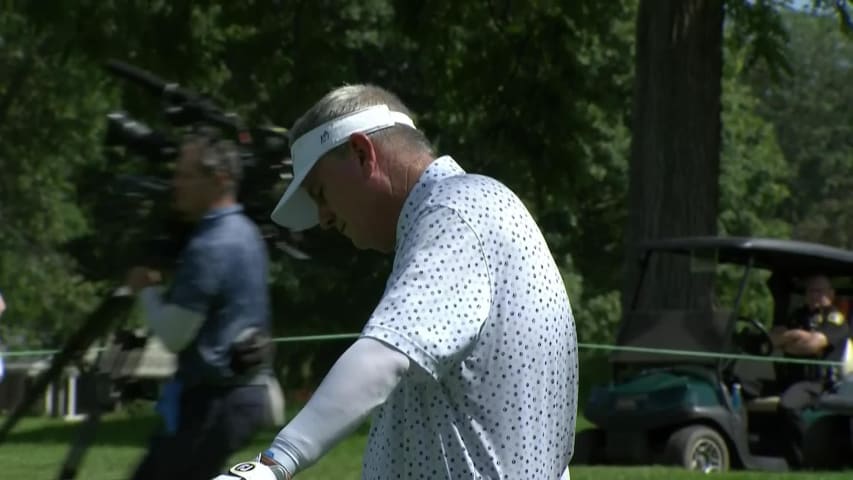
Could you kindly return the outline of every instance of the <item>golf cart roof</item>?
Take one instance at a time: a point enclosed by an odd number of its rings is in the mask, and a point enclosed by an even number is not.
[[[818,272],[832,276],[853,275],[853,251],[805,241],[746,237],[700,236],[672,238],[651,241],[641,244],[640,248],[642,252],[661,251],[682,254],[689,254],[694,251],[716,250],[719,263],[724,263],[745,265],[753,257],[753,266],[776,271],[807,272]]]
[[[738,299],[730,309],[715,304],[713,285],[703,286],[709,291],[701,291],[696,304],[688,303],[679,308],[666,302],[662,304],[641,302],[624,312],[616,342],[620,346],[644,349],[616,351],[611,354],[611,361],[616,363],[656,365],[689,364],[709,367],[721,365],[719,357],[701,355],[674,357],[659,350],[684,350],[702,353],[725,351],[731,343],[733,325],[739,311]],[[745,237],[696,236],[655,240],[640,244],[640,253],[671,253],[679,255],[703,257],[715,264],[747,265],[751,258],[753,267],[773,272],[767,283],[775,277],[774,286],[780,294],[767,300],[773,303],[773,315],[787,316],[788,298],[792,292],[801,292],[803,286],[801,280],[805,274],[821,273],[830,277],[837,293],[853,293],[853,252],[816,243],[791,240]],[[696,272],[707,273],[699,261]],[[683,268],[683,265],[664,265],[664,268]]]

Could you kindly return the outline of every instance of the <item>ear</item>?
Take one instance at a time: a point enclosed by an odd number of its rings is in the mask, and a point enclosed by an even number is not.
[[[364,178],[369,178],[377,172],[379,168],[375,146],[369,137],[365,133],[358,132],[351,135],[349,139],[349,145],[357,160],[360,169]]]

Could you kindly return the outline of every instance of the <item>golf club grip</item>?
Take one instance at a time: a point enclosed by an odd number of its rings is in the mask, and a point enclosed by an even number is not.
[[[121,291],[117,291],[102,301],[96,310],[89,315],[82,328],[75,332],[66,343],[62,350],[54,356],[48,369],[41,373],[26,392],[21,400],[0,428],[0,444],[4,443],[8,435],[27,410],[31,407],[34,402],[43,395],[49,384],[57,379],[64,368],[76,358],[83,354],[96,339],[104,334],[109,326],[115,321],[118,316],[128,314],[133,304],[133,297]]]

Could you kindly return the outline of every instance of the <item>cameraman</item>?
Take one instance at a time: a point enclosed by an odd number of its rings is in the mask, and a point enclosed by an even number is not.
[[[243,213],[236,196],[241,176],[241,158],[233,142],[220,139],[213,130],[204,130],[192,134],[183,142],[173,178],[175,208],[196,226],[179,259],[171,286],[163,292],[158,286],[160,273],[145,267],[135,267],[128,273],[127,286],[140,297],[146,323],[167,348],[178,355],[175,377],[164,389],[158,408],[164,419],[164,430],[153,437],[148,451],[132,477],[136,480],[183,479],[210,479],[216,475],[230,455],[247,444],[270,419],[270,402],[267,395],[271,374],[268,346],[270,320],[267,278],[268,258],[265,244],[257,227]]]

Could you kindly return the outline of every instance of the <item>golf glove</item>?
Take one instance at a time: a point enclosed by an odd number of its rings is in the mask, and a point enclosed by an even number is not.
[[[251,461],[247,462],[242,462],[232,467],[226,474],[221,474],[212,480],[290,480],[290,476],[287,473],[284,468],[279,465],[266,465],[258,461]]]

